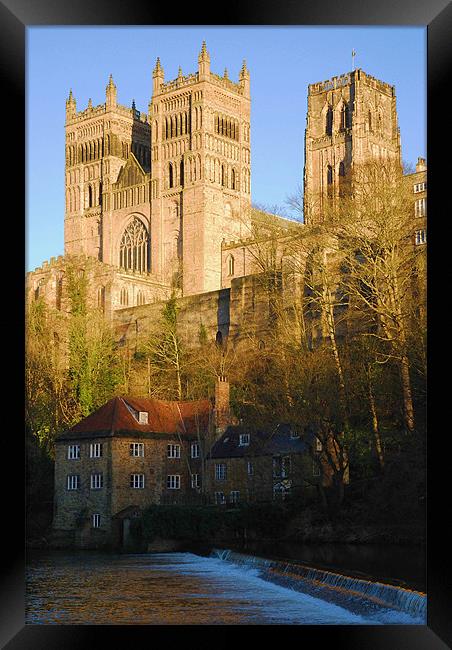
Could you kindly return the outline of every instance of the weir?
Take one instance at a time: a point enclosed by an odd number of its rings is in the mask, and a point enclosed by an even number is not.
[[[323,599],[359,613],[374,611],[384,609],[405,613],[425,624],[426,616],[427,599],[426,594],[392,585],[360,579],[333,572],[317,569],[294,562],[275,560],[240,553],[227,549],[213,549],[210,556],[245,567],[259,569],[261,578],[279,585]]]

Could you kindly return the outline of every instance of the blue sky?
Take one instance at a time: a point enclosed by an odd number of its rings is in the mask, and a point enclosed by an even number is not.
[[[165,80],[176,78],[180,65],[184,74],[195,72],[202,41],[206,41],[213,73],[222,74],[227,67],[230,79],[236,81],[244,58],[251,73],[251,126],[252,168],[251,189],[253,202],[267,206],[283,205],[286,198],[302,182],[308,85],[352,70],[351,50],[356,50],[355,66],[396,87],[397,102],[403,159],[414,165],[419,155],[426,157],[426,29],[422,27],[319,26],[193,27],[27,27],[27,77],[26,100],[27,153],[26,270],[32,270],[45,260],[64,253],[64,145],[65,101],[71,87],[77,102],[77,110],[84,110],[91,96],[94,106],[105,101],[105,90],[110,72],[117,86],[119,103],[129,106],[134,98],[138,110],[147,111],[152,92],[152,70],[158,55],[165,71]]]

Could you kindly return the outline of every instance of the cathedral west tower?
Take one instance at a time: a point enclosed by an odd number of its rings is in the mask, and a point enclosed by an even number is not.
[[[323,221],[326,203],[329,199],[340,196],[347,183],[353,180],[353,167],[370,159],[395,160],[401,163],[400,135],[397,120],[395,88],[357,69],[352,72],[321,82],[308,85],[308,107],[305,137],[304,200],[305,223],[314,224]]]
[[[226,70],[223,77],[211,72],[209,55],[204,42],[198,58],[198,71],[184,76],[180,68],[176,80],[165,82],[163,69],[158,59],[153,72],[153,95],[149,108],[152,138],[151,220],[158,247],[159,269],[166,281],[178,283],[185,296],[221,288],[221,243],[223,239],[235,239],[245,234],[250,204],[250,77],[245,62],[240,72],[238,83],[231,81]]]

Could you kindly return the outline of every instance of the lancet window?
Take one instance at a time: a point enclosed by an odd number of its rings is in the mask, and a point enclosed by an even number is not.
[[[126,270],[136,271],[142,273],[148,272],[149,268],[149,238],[148,233],[144,225],[136,216],[128,225],[125,230],[120,243],[120,267]]]

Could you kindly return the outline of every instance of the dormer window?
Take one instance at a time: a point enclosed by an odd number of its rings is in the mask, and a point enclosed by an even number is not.
[[[139,410],[138,416],[138,420],[140,424],[148,424],[148,412],[140,411]]]
[[[240,434],[239,437],[239,446],[248,446],[250,443],[250,434]]]
[[[296,430],[292,429],[290,431],[290,438],[293,439],[298,439],[300,436],[298,432]]]

